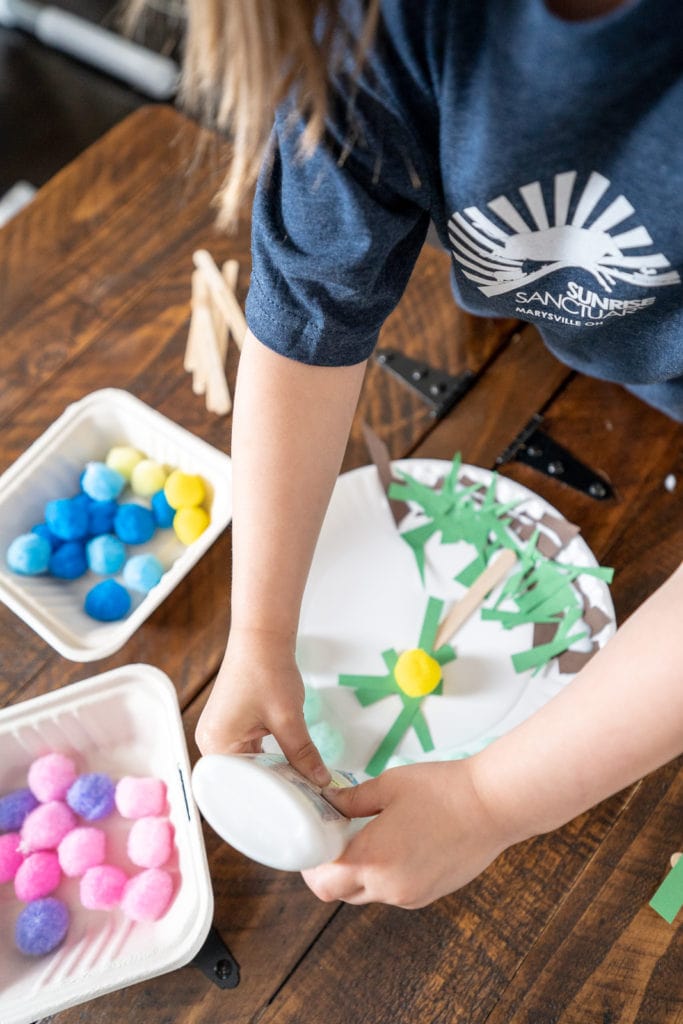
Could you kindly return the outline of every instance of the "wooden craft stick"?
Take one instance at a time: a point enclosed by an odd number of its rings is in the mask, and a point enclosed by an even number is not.
[[[241,350],[247,327],[245,317],[233,291],[228,288],[226,282],[212,257],[207,250],[198,250],[193,253],[193,261],[196,268],[202,271],[214,301],[222,313],[237,345]]]
[[[215,320],[219,321],[216,332],[223,361],[226,359],[230,331],[228,325],[218,307],[214,303],[213,307]],[[228,260],[222,264],[221,271],[222,276],[229,290],[235,295],[237,287],[239,271],[239,262],[236,260]]]
[[[676,852],[671,855],[670,861],[672,869],[676,865],[683,855],[681,852]]]
[[[453,606],[440,625],[436,637],[434,646],[435,650],[450,640],[455,633],[471,615],[494,587],[506,576],[517,560],[517,554],[512,549],[503,549],[475,581],[463,597]]]
[[[193,388],[197,393],[206,393],[206,410],[222,415],[229,413],[232,407],[232,403],[225,374],[225,369],[215,328],[215,319],[211,306],[211,294],[205,279],[201,271],[196,270],[193,274],[193,309],[190,330],[192,335],[191,348],[192,360],[196,367],[193,379]],[[196,391],[195,384],[195,377],[197,384],[201,391]]]
[[[192,389],[195,394],[204,394],[206,389],[206,369],[203,357],[203,350],[201,316],[198,320],[196,313],[200,305],[205,304],[207,291],[200,271],[194,271],[192,277],[191,317],[186,348],[184,358],[184,367],[186,371],[192,373]]]

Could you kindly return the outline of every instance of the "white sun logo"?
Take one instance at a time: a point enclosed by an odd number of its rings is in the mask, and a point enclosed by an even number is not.
[[[568,220],[577,171],[567,171],[554,176],[554,223],[550,223],[539,180],[518,188],[533,227],[520,214],[507,197],[501,195],[486,204],[501,224],[497,224],[474,206],[453,214],[449,221],[449,234],[455,259],[468,279],[480,286],[480,292],[488,296],[500,295],[561,269],[580,268],[591,274],[607,293],[618,280],[644,287],[672,285],[681,282],[679,276],[663,253],[625,254],[628,250],[649,248],[654,244],[647,230],[641,225],[614,233],[635,211],[625,196],[619,195],[596,217],[595,210],[611,182],[598,172],[592,172],[576,203],[572,217]]]

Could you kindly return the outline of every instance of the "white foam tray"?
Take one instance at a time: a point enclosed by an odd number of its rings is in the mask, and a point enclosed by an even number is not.
[[[230,457],[172,421],[127,392],[116,389],[102,389],[71,405],[0,477],[0,599],[64,657],[83,663],[103,658],[120,649],[140,625],[168,595],[229,524],[232,514]],[[142,551],[156,553],[166,570],[160,583],[146,595],[131,594],[133,606],[126,618],[114,623],[96,622],[82,608],[87,591],[103,577],[88,572],[80,579],[68,581],[46,576],[22,576],[12,573],[6,566],[5,553],[13,539],[44,520],[45,503],[53,498],[68,497],[78,492],[80,475],[88,461],[101,461],[112,446],[133,445],[151,458],[170,467],[201,475],[207,486],[207,499],[204,504],[210,516],[210,524],[197,540],[185,548],[170,529],[158,530],[148,544],[129,548],[131,553]],[[122,500],[135,500],[127,490]]]
[[[0,711],[0,795],[26,785],[27,768],[36,757],[55,749],[74,757],[80,770],[105,771],[115,779],[128,775],[149,775],[163,779],[167,787],[169,817],[174,828],[176,852],[169,866],[176,886],[173,904],[159,922],[134,923],[117,910],[96,913],[79,906],[77,880],[63,880],[55,895],[64,899],[72,915],[65,943],[45,957],[26,957],[15,948],[13,940],[15,920],[22,907],[10,883],[0,886],[0,1021],[4,1024],[26,1024],[111,991],[178,968],[193,958],[204,942],[212,921],[213,897],[199,816],[191,797],[190,767],[176,694],[169,677],[150,665],[127,665]],[[131,824],[115,814],[101,823],[109,838],[108,860],[133,873],[138,870],[126,861],[125,842]]]

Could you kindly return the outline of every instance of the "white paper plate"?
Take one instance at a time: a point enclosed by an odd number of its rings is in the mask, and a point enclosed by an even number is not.
[[[4,1024],[27,1024],[102,994],[172,970],[190,961],[204,942],[212,921],[213,899],[199,816],[191,797],[190,767],[175,690],[165,673],[143,663],[119,668],[0,711],[0,795],[25,786],[28,767],[35,758],[54,749],[73,757],[81,771],[104,771],[115,780],[125,775],[154,776],[166,782],[170,819],[174,829],[175,854],[169,865],[177,888],[170,910],[159,921],[145,924],[130,921],[118,910],[106,912],[85,910],[78,901],[78,880],[63,880],[55,895],[65,900],[72,916],[66,941],[51,955],[28,958],[14,947],[14,924],[22,907],[9,883],[0,887],[0,1021]],[[132,874],[139,870],[127,861],[124,844],[131,824],[116,814],[100,823],[108,835],[108,860]]]
[[[0,478],[0,599],[64,657],[81,662],[97,661],[117,651],[180,581],[229,524],[231,516],[231,462],[229,457],[123,390],[102,389],[69,406],[61,415]],[[69,497],[78,492],[80,475],[88,461],[102,461],[112,446],[130,444],[160,463],[202,476],[208,488],[205,504],[211,523],[195,542],[185,548],[170,529],[157,530],[150,542],[130,550],[155,553],[166,569],[161,582],[146,595],[131,593],[133,608],[125,619],[111,623],[97,622],[83,611],[85,595],[102,577],[89,572],[79,579],[68,581],[45,576],[27,577],[10,572],[3,557],[13,539],[44,520],[44,505],[51,499]]]
[[[399,651],[416,646],[429,595],[451,602],[463,595],[465,588],[452,579],[474,557],[474,548],[466,544],[442,544],[439,536],[433,536],[427,545],[426,587],[420,579],[413,553],[397,531],[374,465],[343,474],[337,482],[316,550],[304,598],[296,656],[306,684],[322,691],[325,719],[344,733],[346,750],[332,767],[344,767],[360,774],[402,709],[399,696],[391,696],[365,709],[358,702],[352,688],[336,685],[339,674],[386,674],[381,652],[391,647]],[[469,755],[521,722],[555,695],[572,677],[561,673],[555,660],[533,677],[531,671],[515,673],[510,655],[532,647],[533,627],[529,625],[506,631],[498,622],[482,620],[477,612],[452,640],[458,659],[444,667],[444,695],[427,697],[422,706],[437,749],[426,755],[410,729],[395,752],[400,760],[430,760]],[[513,481],[499,477],[496,492],[499,502],[516,501],[533,516],[562,515],[537,495]],[[581,587],[611,620],[594,639],[602,646],[614,631],[614,610],[607,584],[593,577],[581,576]],[[425,483],[434,483],[447,473],[451,463],[434,460],[404,460],[392,464]],[[564,547],[557,560],[592,567],[598,564],[580,535]],[[487,485],[493,474],[477,467],[463,466],[460,472]],[[401,532],[416,526],[425,519],[412,511],[400,525]],[[484,602],[488,606],[495,602],[499,587]]]

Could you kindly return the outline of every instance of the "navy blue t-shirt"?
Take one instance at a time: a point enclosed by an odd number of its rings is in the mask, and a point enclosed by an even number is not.
[[[683,324],[680,271],[683,255],[680,194],[683,184],[682,6],[679,0],[634,0],[608,15],[582,22],[567,22],[550,13],[542,0],[390,0],[382,6],[382,24],[356,89],[343,69],[334,75],[326,140],[308,160],[299,151],[301,126],[285,107],[277,113],[271,156],[258,184],[253,217],[253,275],[247,303],[248,326],[264,344],[295,360],[322,365],[349,365],[370,355],[382,324],[400,298],[432,220],[452,259],[453,291],[460,306],[473,313],[535,322],[549,348],[565,363],[591,375],[622,383],[677,419],[683,419]]]

